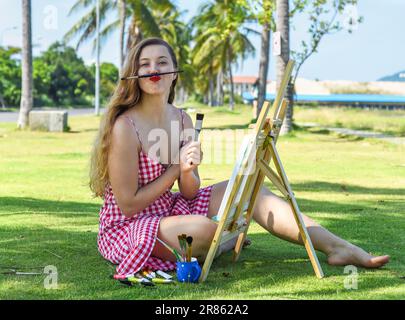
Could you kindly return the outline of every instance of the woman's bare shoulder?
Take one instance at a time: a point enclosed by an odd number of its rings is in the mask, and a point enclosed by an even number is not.
[[[135,127],[131,121],[131,117],[125,113],[117,117],[112,128],[111,136],[112,142],[117,144],[124,145],[129,146],[127,147],[139,149],[140,145],[136,136]]]
[[[170,105],[174,111],[174,112],[179,119],[180,121],[182,116],[183,116],[186,122],[187,120],[187,122],[191,121],[191,117],[190,116],[186,111],[184,108],[181,108],[174,105]]]

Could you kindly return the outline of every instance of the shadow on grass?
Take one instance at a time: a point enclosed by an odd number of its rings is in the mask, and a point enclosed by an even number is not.
[[[158,299],[166,298],[177,299],[185,299],[219,297],[225,298],[237,293],[246,295],[247,300],[263,296],[263,290],[273,297],[291,297],[295,294],[302,298],[314,298],[324,295],[332,298],[338,289],[343,290],[343,268],[326,265],[326,258],[321,252],[318,256],[327,277],[324,282],[316,280],[304,247],[288,243],[263,232],[248,233],[253,244],[243,251],[240,260],[235,264],[231,262],[231,253],[227,253],[215,260],[207,280],[204,284],[199,285],[179,284],[171,286],[160,286],[150,289],[139,286],[127,288],[109,277],[114,273],[115,267],[100,256],[97,249],[97,233],[93,231],[82,231],[80,223],[74,225],[61,223],[50,227],[45,220],[42,225],[30,225],[31,220],[26,223],[9,226],[0,226],[0,265],[32,266],[55,265],[58,269],[60,290],[45,290],[42,285],[44,277],[21,277],[0,275],[12,288],[0,293],[1,298],[20,299],[24,298],[53,299]],[[393,243],[402,243],[401,222],[398,218],[383,214],[385,209],[381,207],[371,221],[349,213],[364,206],[360,204],[342,204],[329,202],[297,200],[304,209],[312,211],[322,210],[331,213],[341,213],[344,224],[341,219],[326,218],[328,226],[337,230],[346,228],[344,225],[359,221],[355,236],[362,238],[356,244],[362,247],[371,247],[382,252]],[[96,204],[67,201],[54,201],[30,198],[2,197],[0,203],[3,212],[0,218],[13,219],[20,213],[42,213],[51,216],[71,218],[76,216],[83,225],[88,225],[87,217],[94,218],[94,227],[98,223],[97,217],[100,206]],[[376,277],[363,284],[363,292],[370,295],[373,289],[395,286],[401,281],[387,276],[387,272],[398,265],[402,258],[398,258],[398,262],[374,273]],[[385,234],[379,230],[373,233],[380,240],[377,244],[374,238],[366,236],[383,223],[393,226],[392,232]],[[399,257],[401,248],[392,251]],[[359,269],[360,276],[365,271]],[[353,230],[346,230],[350,235]],[[390,202],[388,206],[394,205]]]
[[[299,132],[303,132],[311,134],[326,135],[327,135],[334,138],[335,142],[350,142],[361,141],[365,139],[365,138],[357,135],[340,133],[334,132],[334,131],[327,128],[315,126],[314,127],[304,126],[299,126],[295,124],[293,124],[293,131],[288,134],[291,135],[291,133],[293,137],[295,137],[294,133]],[[338,125],[334,127],[339,127]]]
[[[47,214],[54,216],[62,217],[66,218],[81,217],[98,216],[101,205],[91,203],[87,203],[70,201],[58,201],[32,198],[28,197],[0,197],[0,217],[13,216],[21,214],[28,214],[32,213]]]
[[[240,124],[236,125],[228,125],[212,127],[204,127],[204,130],[218,130],[241,129],[248,129],[249,125],[250,124]]]
[[[96,128],[92,128],[90,129],[75,130],[71,130],[64,132],[66,133],[75,134],[79,133],[92,132],[96,132],[99,130]]]
[[[296,191],[316,192],[317,191],[328,191],[347,194],[359,194],[390,195],[405,196],[405,188],[378,188],[374,187],[370,188],[362,186],[346,184],[326,182],[324,181],[307,181],[309,182],[297,183],[292,183],[292,189]]]
[[[246,289],[246,294],[243,299],[256,299],[268,295],[269,297],[290,298],[294,295],[301,299],[310,299],[322,297],[334,298],[338,290],[345,291],[344,284],[344,267],[338,266],[331,266],[327,264],[325,255],[319,252],[317,254],[323,270],[325,274],[325,278],[321,280],[316,278],[306,251],[303,247],[290,244],[264,234],[249,234],[253,245],[243,251],[239,260],[236,264],[231,262],[231,254],[225,254],[216,260],[206,283],[211,285],[215,283],[224,290],[234,291],[243,281],[251,290]],[[375,270],[374,278],[362,284],[363,293],[369,291],[369,295],[375,289],[389,288],[401,285],[401,281],[394,277],[388,277],[390,266]],[[367,273],[374,272],[363,268],[357,268],[360,279]]]
[[[18,226],[16,231],[0,227],[0,232],[3,236],[0,252],[0,264],[19,267],[54,265],[58,270],[58,290],[45,290],[43,286],[45,275],[20,277],[11,275],[0,275],[1,282],[12,287],[6,291],[0,290],[0,297],[4,299],[165,299],[187,299],[221,297],[225,299],[236,294],[243,294],[243,299],[254,299],[263,296],[263,290],[270,297],[290,297],[294,294],[307,299],[323,296],[332,297],[338,288],[343,290],[343,267],[334,267],[326,265],[324,255],[318,255],[326,276],[325,280],[317,280],[315,276],[304,248],[287,243],[264,233],[249,234],[253,244],[248,248],[244,249],[238,262],[231,263],[231,253],[226,253],[214,261],[206,283],[200,284],[158,285],[152,289],[136,285],[129,288],[110,278],[115,270],[115,266],[103,259],[97,251],[95,232],[76,232],[43,227],[35,230],[26,226]],[[373,289],[398,285],[401,281],[387,277],[386,270],[379,270],[373,279],[362,285],[363,291],[371,293]],[[23,232],[25,239],[19,239],[13,235]],[[359,269],[360,278],[365,270]],[[51,253],[57,254],[59,258]]]

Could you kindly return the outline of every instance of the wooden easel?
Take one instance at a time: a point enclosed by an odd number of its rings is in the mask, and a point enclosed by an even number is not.
[[[272,119],[268,119],[269,105],[267,101],[263,104],[261,112],[255,126],[253,136],[243,141],[236,163],[222,200],[217,216],[213,217],[214,221],[218,222],[218,226],[205,261],[199,281],[205,281],[219,246],[234,238],[238,237],[234,250],[233,261],[238,261],[254,210],[256,200],[264,180],[264,176],[268,177],[273,184],[283,195],[291,206],[302,239],[316,275],[320,279],[324,275],[306,228],[293,192],[288,180],[275,145],[286,113],[287,103],[283,97],[291,77],[294,61],[290,60],[287,65],[285,73],[273,105],[274,114]],[[269,164],[272,159],[277,172],[270,168]]]

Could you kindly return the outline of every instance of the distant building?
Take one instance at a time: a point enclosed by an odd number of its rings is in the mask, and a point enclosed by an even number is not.
[[[234,76],[233,79],[234,85],[234,89],[236,94],[241,96],[243,92],[249,92],[253,94],[256,88],[257,88],[258,78],[254,76]]]
[[[254,76],[234,76],[233,78],[235,94],[240,95],[241,97],[244,92],[248,92],[256,97],[257,93],[258,77]],[[227,83],[227,89],[229,89],[229,83]],[[272,81],[267,81],[267,85],[268,84]]]

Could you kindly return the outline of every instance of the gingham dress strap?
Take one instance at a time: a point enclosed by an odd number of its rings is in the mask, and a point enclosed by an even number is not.
[[[129,121],[131,125],[134,129],[138,138],[139,142],[141,145],[141,150],[142,148],[142,142],[140,138],[139,133],[134,122],[129,116],[125,115],[123,116]]]

